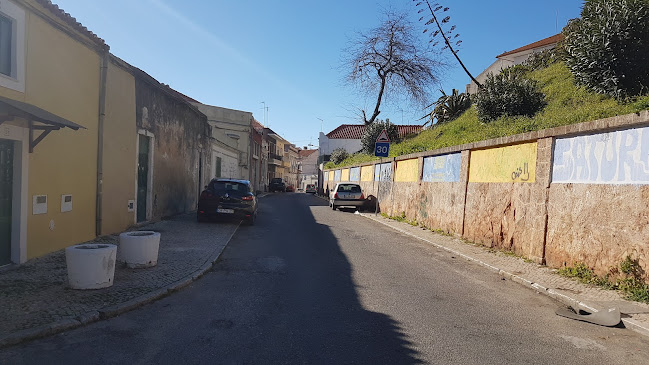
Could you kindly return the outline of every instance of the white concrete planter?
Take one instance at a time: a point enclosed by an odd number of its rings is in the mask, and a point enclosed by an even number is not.
[[[83,244],[71,246],[66,248],[66,261],[69,284],[72,289],[98,289],[112,286],[114,277],[116,258],[117,246],[112,244]]]
[[[134,231],[121,233],[119,239],[119,254],[118,261],[125,262],[128,267],[133,268],[138,268],[151,267],[157,264],[160,239],[160,233],[152,231]]]

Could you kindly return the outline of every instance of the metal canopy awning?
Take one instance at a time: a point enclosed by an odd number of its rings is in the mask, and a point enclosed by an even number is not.
[[[67,127],[74,130],[77,130],[84,127],[33,105],[0,96],[0,125],[5,122],[17,118],[21,118],[28,121],[29,135],[29,152],[32,153],[35,146],[39,143],[52,131]],[[43,132],[34,140],[34,130],[41,130]]]

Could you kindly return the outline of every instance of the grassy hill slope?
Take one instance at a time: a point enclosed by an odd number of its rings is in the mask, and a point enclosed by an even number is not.
[[[621,103],[609,97],[591,92],[582,87],[577,86],[572,75],[564,63],[559,62],[537,71],[531,72],[527,76],[536,81],[545,95],[548,105],[534,117],[503,117],[485,125],[478,120],[476,109],[472,107],[456,120],[427,129],[415,137],[391,146],[390,155],[392,157],[478,141],[560,126],[627,114],[649,109],[649,95],[630,102]],[[376,160],[374,156],[356,153],[336,166],[329,162],[326,167],[345,166]]]

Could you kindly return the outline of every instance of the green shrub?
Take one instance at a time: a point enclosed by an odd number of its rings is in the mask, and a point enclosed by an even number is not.
[[[489,75],[483,86],[475,96],[475,102],[479,120],[484,123],[493,121],[503,116],[525,116],[532,117],[546,105],[544,94],[538,89],[536,81],[525,78],[520,73],[510,69],[506,69],[497,75]]]
[[[585,2],[580,18],[571,20],[563,31],[564,36],[565,61],[578,83],[598,93],[605,94],[618,99],[631,96],[636,96],[646,92],[649,86],[649,63],[646,59],[646,53],[649,46],[649,0],[591,0]]]
[[[387,118],[385,121],[378,119],[376,121],[366,126],[366,128],[361,140],[362,148],[362,152],[369,154],[374,154],[375,144],[376,140],[383,129],[386,129],[388,135],[390,139],[391,143],[398,143],[400,140],[397,126],[393,124]]]
[[[334,163],[334,164],[338,164],[349,157],[349,153],[344,149],[342,148],[338,148],[331,152],[330,161]]]

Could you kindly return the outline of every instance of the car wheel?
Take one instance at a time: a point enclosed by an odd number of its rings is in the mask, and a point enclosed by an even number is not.
[[[245,223],[250,226],[254,225],[256,220],[256,214],[253,214],[253,216],[245,220]]]

